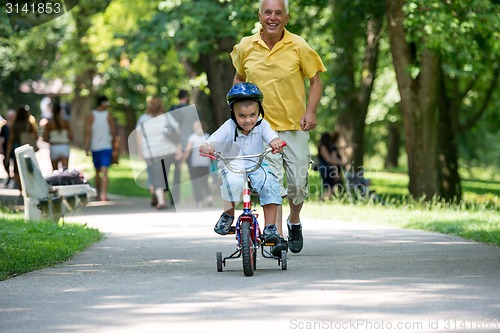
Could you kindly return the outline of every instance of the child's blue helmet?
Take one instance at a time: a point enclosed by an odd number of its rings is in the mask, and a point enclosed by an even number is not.
[[[260,125],[264,116],[264,110],[262,104],[263,99],[263,95],[259,88],[255,84],[248,82],[241,82],[234,85],[233,86],[228,93],[226,98],[231,111],[231,118],[234,122],[236,124],[236,128],[241,130],[243,129],[239,126],[235,116],[233,107],[235,102],[242,100],[253,100],[257,102],[259,106],[259,113],[262,119],[258,120],[254,127]],[[234,140],[236,141],[237,134],[237,130],[235,130],[235,135]]]
[[[234,85],[230,90],[227,95],[227,101],[228,105],[232,108],[234,103],[239,100],[247,100],[249,99],[254,100],[260,104],[262,103],[263,99],[263,95],[259,88],[255,84],[248,82],[241,82]]]

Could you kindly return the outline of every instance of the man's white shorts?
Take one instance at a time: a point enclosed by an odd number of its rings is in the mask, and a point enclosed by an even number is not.
[[[281,188],[281,195],[287,197],[295,205],[302,203],[308,195],[308,172],[310,165],[311,156],[310,155],[309,142],[310,136],[308,131],[277,131],[278,134],[281,139],[287,142],[287,146],[284,149],[282,154],[268,154],[267,159],[272,171],[278,178]],[[286,182],[287,188],[285,189],[283,182],[284,174],[286,175]]]

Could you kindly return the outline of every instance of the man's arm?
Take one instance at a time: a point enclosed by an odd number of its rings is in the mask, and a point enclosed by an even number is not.
[[[246,76],[243,76],[239,74],[236,72],[235,76],[233,80],[233,85],[238,83],[245,82],[246,82]]]
[[[322,81],[318,73],[311,78],[310,79],[310,84],[308,100],[305,114],[304,115],[301,120],[301,128],[305,131],[309,131],[315,128],[317,124],[316,116],[317,108],[319,104],[322,93]]]

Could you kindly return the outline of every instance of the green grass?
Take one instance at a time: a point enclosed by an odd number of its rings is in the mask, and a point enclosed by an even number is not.
[[[3,208],[0,214],[0,281],[17,275],[38,269],[44,268],[69,259],[73,257],[76,253],[83,250],[93,243],[99,241],[103,236],[98,230],[89,228],[85,226],[77,224],[58,224],[48,221],[37,222],[29,221],[24,221],[22,214],[10,212]]]
[[[312,195],[304,212],[318,218],[331,219],[332,213],[335,219],[353,222],[357,221],[390,225],[399,227],[432,231],[459,236],[468,239],[492,245],[500,246],[500,182],[492,180],[468,179],[463,179],[462,183],[464,200],[457,204],[447,204],[436,199],[431,201],[415,200],[410,197],[408,191],[408,177],[406,173],[396,170],[384,171],[370,171],[365,174],[372,182],[371,188],[381,197],[382,201],[377,203],[361,201],[353,202],[351,197],[344,197],[324,204],[317,202],[317,192]],[[310,182],[321,181],[314,174]]]
[[[416,203],[412,205],[398,207],[367,203],[358,203],[354,204],[334,202],[323,203],[315,202],[308,202],[304,207],[304,213],[308,216],[336,221],[359,222],[382,224],[406,228],[432,231],[459,236],[471,240],[493,245],[500,246],[500,215],[497,210],[485,209],[462,209],[454,207],[434,207],[430,204]]]
[[[371,188],[383,199],[379,202],[361,200],[355,200],[347,195],[324,203],[319,202],[319,192],[321,181],[317,172],[312,172],[310,178],[310,196],[307,203],[304,207],[304,213],[310,216],[324,219],[357,222],[375,223],[407,228],[425,230],[449,234],[492,245],[500,246],[500,181],[496,179],[486,179],[468,178],[462,179],[463,200],[459,203],[451,204],[440,201],[436,199],[429,201],[417,200],[410,197],[408,190],[408,175],[402,170],[372,170],[366,172],[366,177],[371,180]]]

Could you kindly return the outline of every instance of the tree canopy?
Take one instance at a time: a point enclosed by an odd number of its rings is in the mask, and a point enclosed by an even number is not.
[[[389,152],[396,164],[400,153],[408,157],[405,163],[410,173],[410,192],[416,196],[441,195],[451,200],[460,198],[459,166],[500,164],[500,105],[498,87],[500,43],[499,3],[491,0],[387,0],[373,1],[351,0],[297,0],[290,4],[290,21],[286,29],[302,36],[320,54],[328,71],[322,74],[324,92],[318,112],[319,125],[312,133],[313,140],[317,140],[321,132],[339,129],[345,142],[355,143],[357,148],[350,157],[361,167],[370,167],[365,161],[383,160]],[[123,126],[132,131],[137,117],[145,110],[146,100],[151,95],[160,95],[167,106],[174,104],[179,89],[189,89],[211,130],[228,117],[225,97],[235,73],[228,54],[241,38],[258,30],[258,1],[226,0],[211,1],[191,0],[112,0],[103,1],[81,0],[76,4],[66,0],[67,13],[39,26],[35,18],[13,21],[6,15],[0,16],[0,105],[2,113],[22,103],[30,103],[36,116],[41,95],[19,91],[22,84],[60,79],[73,91],[61,97],[72,103],[72,125],[78,135],[82,119],[92,109],[96,94],[106,94],[112,102],[112,110]]]

